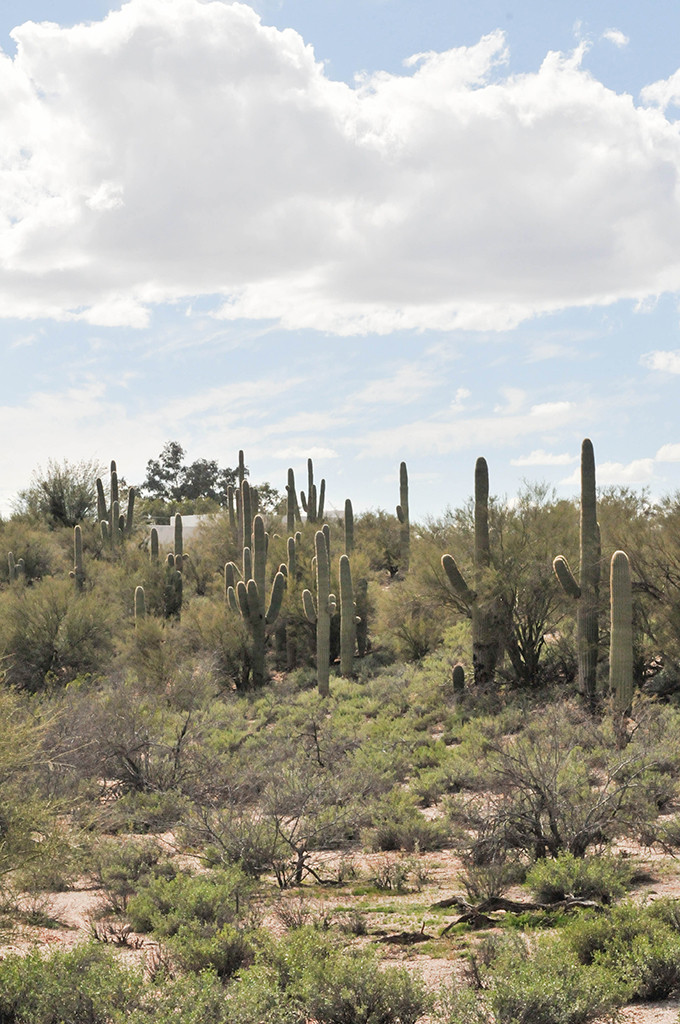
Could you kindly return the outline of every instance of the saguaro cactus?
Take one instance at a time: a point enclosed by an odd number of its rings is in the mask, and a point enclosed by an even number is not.
[[[325,479],[321,480],[317,498],[317,490],[314,480],[313,463],[311,457],[308,460],[308,491],[306,496],[304,492],[301,492],[300,496],[302,507],[305,512],[308,523],[315,523],[323,520],[324,505],[325,497]]]
[[[326,538],[320,529],[315,535],[316,569],[316,587],[317,593],[316,604],[310,591],[305,589],[302,596],[303,608],[308,621],[316,624],[316,647],[318,691],[321,696],[329,695],[330,659],[330,619],[337,609],[335,595],[330,592],[330,564]]]
[[[134,599],[134,610],[135,626],[146,617],[145,595],[144,586],[138,585],[135,590]]]
[[[287,534],[293,535],[297,524],[301,523],[301,515],[297,499],[294,472],[292,468],[288,468],[286,488],[287,496]]]
[[[101,478],[96,479],[98,518],[103,539],[110,546],[113,553],[117,550],[119,541],[131,534],[133,526],[134,507],[136,494],[134,487],[130,487],[128,493],[127,514],[120,514],[119,488],[116,462],[112,460],[110,468],[110,485],[109,489],[110,505],[108,509],[103,484]]]
[[[82,533],[80,525],[74,525],[74,569],[70,572],[70,576],[74,579],[76,591],[80,592],[84,589],[85,577],[83,559]]]
[[[582,442],[581,459],[580,557],[579,583],[577,583],[564,556],[558,555],[553,562],[554,571],[565,592],[577,601],[577,632],[579,689],[590,705],[595,701],[598,648],[598,608],[600,573],[600,533],[597,520],[595,462],[592,442],[587,438]]]
[[[339,558],[340,602],[340,671],[342,676],[348,677],[353,674],[354,656],[356,645],[356,629],[357,619],[352,582],[351,570],[349,557],[345,554]]]
[[[272,585],[268,607],[265,606],[265,580],[267,545],[263,518],[257,514],[253,522],[253,550],[244,549],[244,578],[234,586],[235,568],[231,562],[225,566],[225,579],[227,599],[231,609],[240,614],[250,633],[252,642],[251,653],[252,680],[255,687],[264,683],[266,627],[276,621],[281,607],[285,586],[285,576],[280,570],[276,573]],[[245,574],[246,566],[250,566],[252,573]]]
[[[19,558],[16,562],[12,551],[8,551],[8,574],[10,583],[15,582],[20,579],[25,575],[25,567],[24,558]]]
[[[349,558],[352,554],[354,549],[354,524],[353,509],[351,500],[348,497],[345,502],[344,517],[344,531],[345,553]]]
[[[159,541],[157,527],[152,527],[150,534],[150,559],[153,563],[157,563],[159,560]]]
[[[441,562],[453,591],[472,611],[473,668],[475,684],[484,688],[493,683],[498,656],[502,648],[504,623],[501,603],[497,595],[483,596],[486,585],[485,577],[491,565],[491,554],[488,521],[488,500],[489,488],[488,467],[485,459],[480,457],[475,464],[475,495],[474,516],[475,538],[474,553],[475,581],[476,589],[471,589],[460,572],[454,558],[448,554],[443,555]]]
[[[164,613],[166,618],[180,618],[183,599],[183,578],[181,570],[181,555],[178,562],[172,553],[168,553],[166,561],[165,577],[163,597],[164,601]]]
[[[633,640],[632,617],[632,593],[629,557],[624,552],[619,550],[612,555],[610,570],[610,647],[609,680],[611,690],[617,710],[623,713],[629,710],[633,695]]]
[[[408,572],[410,560],[410,529],[408,475],[406,463],[402,461],[400,465],[400,502],[396,508],[397,517],[401,525],[400,534],[400,567],[403,572]]]

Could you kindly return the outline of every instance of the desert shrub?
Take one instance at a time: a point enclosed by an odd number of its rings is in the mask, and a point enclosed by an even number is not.
[[[658,909],[626,903],[612,909],[607,915],[594,918],[588,916],[569,925],[564,931],[564,943],[571,949],[582,964],[598,964],[612,971],[617,971],[630,987],[632,997],[647,1000],[667,998],[680,992],[680,935],[677,930],[677,920],[669,905]]]
[[[146,833],[164,831],[176,824],[182,817],[186,808],[186,801],[181,793],[176,790],[167,791],[129,792],[108,806],[102,818],[108,831],[115,832]]]
[[[231,611],[225,602],[202,598],[192,602],[183,614],[178,638],[183,650],[209,658],[214,679],[221,689],[229,690],[234,686],[246,690],[249,679],[251,643],[247,628],[240,616]]]
[[[535,863],[527,873],[526,884],[538,900],[549,903],[556,902],[570,896],[581,899],[596,900],[606,905],[623,896],[631,882],[633,871],[631,865],[620,859],[605,855],[577,858],[568,852],[562,850],[555,859],[544,859]]]
[[[252,940],[242,931],[230,924],[224,924],[219,927],[194,920],[186,924],[182,924],[174,934],[164,940],[178,966],[184,970],[196,973],[208,970],[213,971],[222,980],[230,977],[253,960],[254,952]]]
[[[147,987],[139,999],[139,1003],[125,1018],[125,1024],[233,1024],[226,1001],[224,987],[215,974],[207,970],[198,974],[180,975],[174,978],[160,978],[161,984],[155,983]]]
[[[225,924],[239,923],[247,914],[253,885],[238,867],[228,867],[220,870],[193,875],[181,873],[172,878],[155,877],[129,901],[128,914],[135,930],[145,932],[152,931],[161,938],[175,934],[182,925],[194,920],[218,928]]]
[[[237,867],[195,875],[179,874],[170,879],[154,877],[128,901],[128,914],[134,930],[150,932],[162,940],[179,966],[189,971],[213,970],[221,978],[227,978],[253,959],[252,928],[247,921],[252,884]]]
[[[175,876],[175,868],[169,860],[162,860],[162,852],[156,841],[129,839],[123,842],[116,840],[103,841],[95,849],[93,861],[93,873],[97,882],[106,892],[108,909],[116,913],[125,911],[129,899],[140,886],[154,876],[159,875],[166,878]]]
[[[607,1013],[630,997],[630,989],[617,972],[601,964],[583,965],[572,951],[559,943],[544,939],[533,951],[526,942],[519,938],[509,943],[495,962],[489,979],[489,1000],[495,1024],[583,1024]]]
[[[401,850],[412,851],[419,849],[423,851],[437,849],[445,845],[448,833],[445,824],[441,821],[427,819],[418,808],[413,797],[401,789],[394,789],[375,803],[371,809],[372,826],[364,832],[362,837],[366,845],[373,850]]]
[[[237,864],[249,877],[258,878],[266,871],[271,869],[279,854],[279,841],[271,822],[261,819],[247,808],[227,807],[215,810],[203,807],[196,807],[186,823],[184,831],[190,841],[203,847],[201,856],[204,863],[211,867],[220,865]]]
[[[582,858],[591,848],[604,848],[615,836],[654,820],[659,812],[650,791],[656,789],[657,763],[643,751],[618,751],[595,720],[568,703],[538,710],[513,734],[482,737],[479,754],[484,756],[488,786],[495,791],[493,801],[481,795],[478,799],[449,800],[450,816],[468,846],[470,833],[478,833],[481,850],[505,848],[527,852],[532,858],[554,857],[563,850]]]
[[[377,969],[378,960],[372,950],[344,950],[331,937],[313,929],[303,928],[289,934],[268,953],[271,991],[279,990],[279,1001],[297,1009],[299,1019],[314,1020],[321,1024],[413,1024],[425,1011],[427,1001],[422,983],[405,970],[396,968]],[[247,995],[251,972],[244,972],[239,985],[240,995]],[[251,975],[256,989],[262,985],[263,977],[256,972]]]
[[[52,1024],[63,1021],[72,1024],[110,1024],[114,1014],[120,1014],[122,1019],[136,1004],[142,992],[143,984],[142,973],[119,964],[109,951],[99,946],[83,945],[68,953],[54,952],[45,958],[37,949],[25,955],[9,955],[0,962],[0,1020],[13,1024]]]
[[[71,581],[48,579],[31,588],[13,588],[4,598],[0,643],[5,660],[5,679],[11,685],[34,692],[50,685],[64,685],[78,676],[100,671],[113,649],[112,619],[105,604],[92,594],[77,594]]]

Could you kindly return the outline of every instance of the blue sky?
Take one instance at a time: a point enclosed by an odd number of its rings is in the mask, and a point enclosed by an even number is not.
[[[193,0],[132,0],[123,6],[96,0],[5,0],[0,9],[0,333],[6,382],[0,406],[5,442],[0,451],[0,511],[48,458],[115,458],[128,481],[138,483],[166,440],[179,440],[190,458],[209,457],[231,466],[242,446],[254,477],[283,488],[288,464],[302,480],[307,454],[326,481],[331,506],[395,507],[400,459],[409,463],[412,514],[420,518],[464,501],[471,490],[475,457],[486,455],[494,493],[513,496],[525,480],[551,482],[561,496],[574,493],[581,438],[593,437],[601,483],[647,488],[654,497],[680,489],[680,312],[680,136],[678,126],[680,8],[658,1],[652,13],[629,2],[459,3],[425,0],[260,0],[249,5]]]

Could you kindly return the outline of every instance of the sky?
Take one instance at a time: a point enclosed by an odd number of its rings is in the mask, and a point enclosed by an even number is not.
[[[411,517],[423,519],[465,502],[472,490],[475,458],[487,457],[492,493],[510,500],[528,482],[550,484],[561,498],[577,493],[580,440],[593,439],[600,484],[645,488],[653,498],[680,491],[680,4],[658,0],[651,9],[623,0],[514,2],[442,0],[128,0],[4,0],[0,8],[0,336],[5,383],[0,400],[0,514],[50,459],[115,461],[127,483],[139,483],[167,440],[182,443],[189,461],[204,457],[232,467],[242,447],[253,478],[283,489],[289,464],[302,485],[310,455],[331,507],[394,508],[399,498],[399,462],[409,467]]]

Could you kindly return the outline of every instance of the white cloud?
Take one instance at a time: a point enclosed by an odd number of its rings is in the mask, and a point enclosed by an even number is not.
[[[614,44],[618,48],[625,48],[629,43],[629,38],[623,32],[615,28],[606,30],[603,34],[603,38]]]
[[[94,323],[144,325],[148,304],[197,295],[222,296],[220,317],[272,318],[288,328],[312,327],[342,334],[403,328],[503,329],[541,312],[656,294],[680,287],[679,136],[660,111],[607,89],[579,66],[582,47],[571,57],[550,52],[535,74],[508,75],[503,33],[493,32],[473,46],[416,56],[403,74],[376,73],[353,87],[331,81],[297,32],[263,26],[250,6],[194,0],[131,0],[104,20],[68,29],[30,22],[15,30],[16,58],[0,55],[0,303],[5,316],[79,318]]]
[[[273,452],[273,458],[292,461],[295,460],[320,459],[334,459],[338,457],[338,453],[334,449],[314,446],[308,448],[302,447],[290,447]]]
[[[418,401],[440,381],[433,372],[417,364],[408,364],[399,368],[390,376],[381,375],[376,380],[372,381],[359,391],[350,397],[350,403],[374,404],[405,404]]]
[[[501,389],[501,393],[505,402],[497,404],[494,408],[494,412],[498,414],[513,414],[521,411],[526,401],[526,391],[516,387],[507,386]]]
[[[484,446],[505,446],[527,436],[578,422],[584,424],[591,422],[596,411],[591,402],[585,402],[581,405],[565,401],[544,404],[532,407],[528,412],[514,411],[473,416],[460,416],[460,409],[449,409],[450,417],[436,414],[430,419],[416,419],[385,430],[376,430],[363,433],[354,443],[361,445],[361,457],[393,455],[394,451],[414,452],[420,455],[442,454]]]
[[[655,460],[661,462],[680,462],[680,444],[676,443],[669,443],[662,446],[656,453]]]
[[[627,464],[616,462],[604,462],[596,466],[597,484],[602,486],[611,485],[623,485],[648,483],[652,479],[654,471],[654,459],[650,458],[636,459]],[[577,469],[570,475],[559,482],[565,485],[575,485],[580,483],[580,469]]]
[[[510,460],[511,465],[520,467],[525,466],[557,466],[570,464],[577,461],[576,457],[565,453],[555,454],[547,452],[542,449],[538,449],[525,456],[520,456]]]
[[[680,101],[680,69],[666,79],[657,81],[643,88],[641,92],[641,97],[644,103],[658,107],[663,110],[672,105],[678,105]]]
[[[680,350],[673,350],[669,351],[657,350],[645,354],[641,356],[640,363],[647,368],[658,371],[673,374],[680,374]]]
[[[530,412],[532,416],[550,418],[554,417],[561,418],[570,410],[571,403],[567,401],[557,401],[537,404],[532,406]]]

